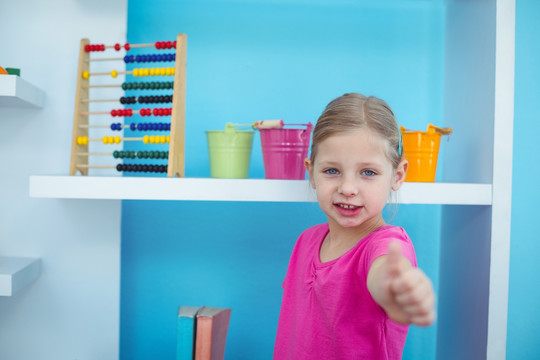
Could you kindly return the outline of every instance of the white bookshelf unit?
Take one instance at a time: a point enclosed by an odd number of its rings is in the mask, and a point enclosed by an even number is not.
[[[442,205],[440,248],[440,285],[438,297],[437,344],[437,359],[475,359],[506,360],[506,335],[507,329],[512,175],[515,17],[515,0],[491,0],[474,2],[451,0],[445,1],[446,21],[444,74],[444,126],[454,128],[453,146],[445,150],[442,183],[405,183],[398,193],[397,202],[401,204],[425,204]],[[30,196],[36,198],[142,200],[314,202],[315,197],[307,181],[294,180],[173,178],[50,176],[30,176]]]
[[[0,107],[31,107],[40,108],[44,106],[45,96],[44,92],[29,82],[16,75],[0,75]]]

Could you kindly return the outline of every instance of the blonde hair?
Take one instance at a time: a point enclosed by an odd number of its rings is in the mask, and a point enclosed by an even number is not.
[[[327,106],[317,121],[313,134],[310,159],[313,164],[317,154],[318,144],[330,136],[340,133],[366,128],[370,130],[375,134],[388,141],[388,145],[386,155],[388,159],[396,170],[402,159],[401,140],[401,134],[393,112],[388,104],[384,101],[378,98],[371,96],[367,97],[361,94],[355,93],[347,93],[331,101]]]

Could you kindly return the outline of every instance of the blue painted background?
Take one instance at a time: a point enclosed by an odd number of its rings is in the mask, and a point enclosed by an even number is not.
[[[507,360],[530,359],[540,359],[540,342],[538,338],[538,327],[540,323],[540,283],[537,278],[539,268],[537,255],[540,251],[540,235],[531,225],[538,222],[537,206],[540,202],[540,191],[538,191],[538,180],[540,176],[540,156],[537,148],[540,125],[539,117],[540,111],[540,49],[538,45],[540,2],[533,0],[518,0],[516,5],[515,102],[513,169],[512,224],[511,241],[509,299],[507,346]]]
[[[290,123],[315,122],[325,105],[336,96],[353,91],[376,95],[388,101],[405,127],[423,129],[429,123],[442,124],[444,25],[444,12],[439,2],[408,2],[404,5],[361,5],[369,2],[303,1],[178,1],[130,0],[128,6],[128,42],[142,43],[174,39],[179,32],[188,34],[186,117],[186,173],[188,177],[209,177],[209,168],[205,129],[223,129],[226,122],[249,123],[255,120],[281,118]],[[228,359],[271,359],[281,297],[281,285],[291,250],[299,233],[307,227],[325,220],[317,204],[123,201],[122,214],[121,359],[174,359],[176,310],[179,305],[225,306],[233,308],[226,355]],[[440,206],[400,206],[392,223],[406,227],[415,243],[419,264],[438,286]],[[433,359],[435,352],[436,326],[410,329],[404,359]],[[264,178],[260,141],[255,136],[249,177]]]

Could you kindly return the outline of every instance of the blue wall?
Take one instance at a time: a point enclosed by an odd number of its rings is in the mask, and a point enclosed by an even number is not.
[[[538,180],[540,176],[540,159],[537,148],[540,125],[539,117],[540,111],[540,71],[538,66],[540,62],[540,49],[538,45],[540,3],[535,0],[518,0],[516,6],[516,41],[515,102],[513,171],[512,221],[511,244],[507,352],[507,359],[540,359],[540,342],[538,338],[538,328],[540,324],[540,288],[537,276],[539,267],[537,254],[540,253],[540,237],[531,225],[537,222],[538,216],[536,210],[540,201],[540,193],[538,189]]]
[[[186,174],[190,177],[209,177],[205,130],[222,128],[226,122],[249,123],[257,119],[281,118],[290,123],[315,121],[328,101],[346,92],[355,91],[382,97],[390,103],[402,124],[409,128],[425,128],[427,123],[442,124],[443,83],[444,13],[439,2],[409,2],[405,5],[383,6],[330,1],[184,1],[178,2],[131,0],[128,7],[128,42],[142,43],[173,39],[179,32],[188,34],[186,117]],[[178,305],[226,306],[233,309],[226,355],[227,359],[267,359],[271,357],[281,297],[281,284],[292,247],[299,233],[307,227],[325,220],[316,204],[123,201],[122,218],[121,359],[174,358],[175,318]],[[415,243],[420,265],[438,286],[440,206],[400,206],[393,223],[406,227]],[[424,329],[411,327],[404,359],[432,359],[435,353],[436,326]],[[255,137],[249,177],[264,178],[259,138]]]

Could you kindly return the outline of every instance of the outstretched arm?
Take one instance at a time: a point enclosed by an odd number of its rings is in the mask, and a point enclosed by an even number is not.
[[[429,326],[435,319],[435,297],[431,281],[420,269],[414,268],[401,252],[401,247],[398,242],[392,242],[389,246],[387,255],[383,255],[374,261],[368,273],[367,286],[373,298],[386,312],[391,319],[401,324],[414,324],[420,326]]]

